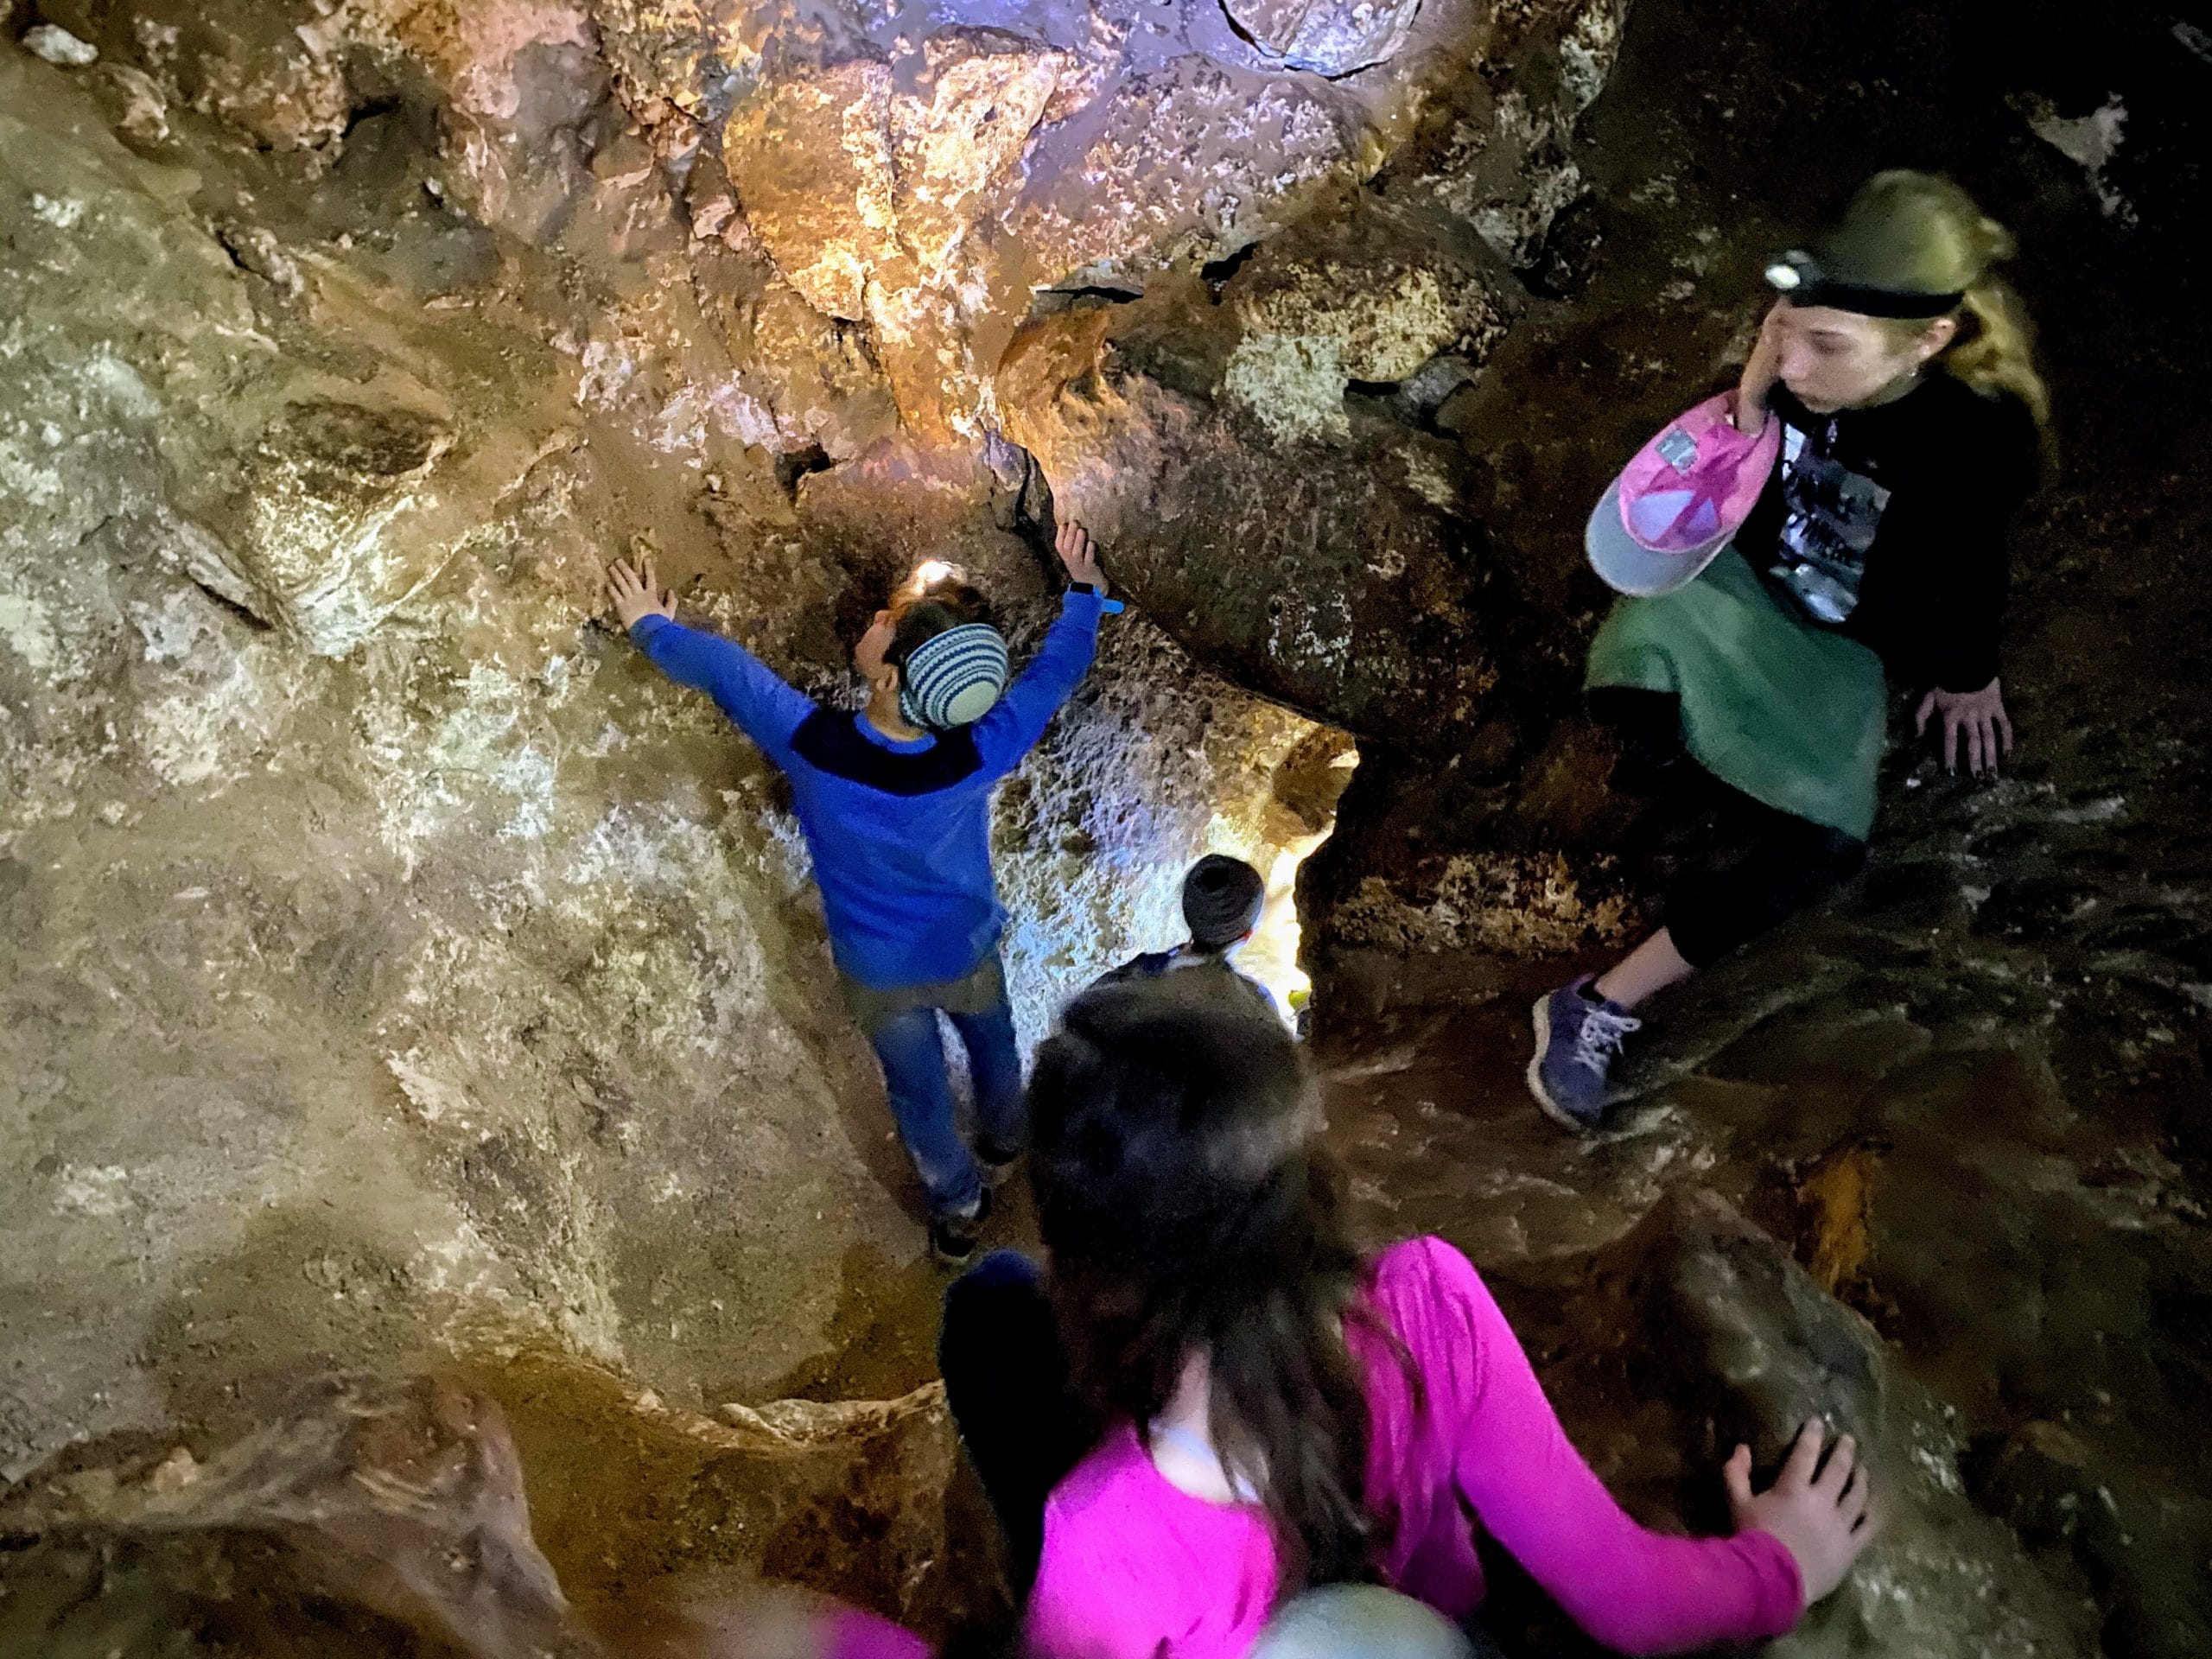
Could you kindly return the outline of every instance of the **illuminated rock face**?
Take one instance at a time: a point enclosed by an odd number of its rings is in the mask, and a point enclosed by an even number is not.
[[[677,178],[664,139],[620,107],[582,15],[531,6],[448,17],[344,10],[299,31],[150,10],[73,17],[102,56],[70,67],[0,43],[0,178],[12,297],[0,359],[0,1046],[12,1265],[0,1271],[0,1474],[15,1476],[78,1433],[198,1413],[239,1378],[320,1357],[388,1368],[536,1347],[589,1357],[689,1405],[772,1396],[784,1379],[839,1357],[880,1297],[928,1305],[918,1203],[868,1052],[841,1014],[802,850],[774,776],[705,699],[666,684],[604,623],[604,562],[648,544],[691,619],[733,632],[817,696],[849,700],[849,642],[896,579],[924,556],[957,558],[992,590],[1020,654],[1041,636],[1058,592],[1013,494],[971,453],[912,442],[871,328],[817,308],[745,220],[714,146]],[[1029,1040],[1070,989],[1130,954],[1173,943],[1181,871],[1214,847],[1270,865],[1325,823],[1278,798],[1312,722],[1214,677],[1136,615],[1109,629],[1096,677],[1000,799],[1008,971]],[[931,110],[969,111],[999,58],[940,46],[933,91],[886,86],[895,162],[893,257],[942,250],[997,172],[943,160]],[[327,60],[336,122],[270,124]]]
[[[1387,62],[1404,45],[1421,8],[1421,0],[1399,0],[1398,3],[1376,3],[1373,0],[1224,0],[1224,10],[1240,31],[1266,52],[1292,67],[1334,78]]]

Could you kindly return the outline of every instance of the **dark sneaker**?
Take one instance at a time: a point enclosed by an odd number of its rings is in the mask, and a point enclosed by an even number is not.
[[[1016,1172],[1021,1154],[1019,1150],[1004,1150],[988,1142],[979,1142],[975,1148],[975,1155],[980,1175],[985,1187],[994,1192],[1002,1188]]]
[[[1538,1104],[1555,1122],[1577,1134],[1596,1128],[1604,1113],[1609,1069],[1625,1037],[1640,1028],[1640,1021],[1618,1005],[1586,994],[1594,976],[1586,976],[1535,1001],[1533,1011],[1536,1049],[1527,1071],[1528,1084]]]
[[[980,1194],[976,1210],[969,1215],[935,1217],[931,1221],[929,1231],[931,1248],[937,1260],[944,1266],[964,1268],[976,1260],[980,1233],[993,1209],[993,1193],[988,1185]]]

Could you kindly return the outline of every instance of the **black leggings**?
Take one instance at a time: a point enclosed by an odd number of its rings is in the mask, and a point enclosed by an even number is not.
[[[1620,730],[1625,747],[1624,768],[1654,785],[1681,807],[1719,820],[1710,854],[1698,859],[1669,883],[1664,896],[1663,919],[1677,951],[1693,967],[1702,969],[1773,928],[1855,874],[1864,863],[1867,843],[1833,829],[1766,805],[1722,782],[1688,757],[1681,735],[1679,700],[1663,694],[1609,687],[1592,696],[1592,712]]]
[[[1016,1251],[999,1250],[987,1256],[948,1287],[938,1353],[950,1414],[1007,1540],[1009,1576],[1017,1598],[1026,1598],[1041,1557],[1044,1512],[1050,1492],[1098,1442],[1099,1428],[1074,1397],[1051,1304],[1039,1268]]]

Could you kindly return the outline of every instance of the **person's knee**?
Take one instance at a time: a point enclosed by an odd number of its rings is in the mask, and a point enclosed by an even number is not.
[[[1251,1659],[1470,1659],[1474,1649],[1465,1636],[1432,1608],[1405,1595],[1375,1586],[1337,1585],[1310,1591],[1295,1599],[1275,1616],[1252,1651]]]

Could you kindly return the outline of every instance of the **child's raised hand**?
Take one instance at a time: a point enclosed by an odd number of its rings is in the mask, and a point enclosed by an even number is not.
[[[642,558],[640,569],[633,569],[627,561],[617,559],[608,569],[607,584],[619,618],[626,629],[634,627],[645,616],[658,614],[673,620],[675,613],[672,594],[658,588],[652,558]]]
[[[1088,531],[1078,524],[1070,520],[1060,524],[1056,536],[1056,549],[1071,582],[1090,584],[1103,596],[1108,592],[1108,586],[1098,560],[1096,548]]]

